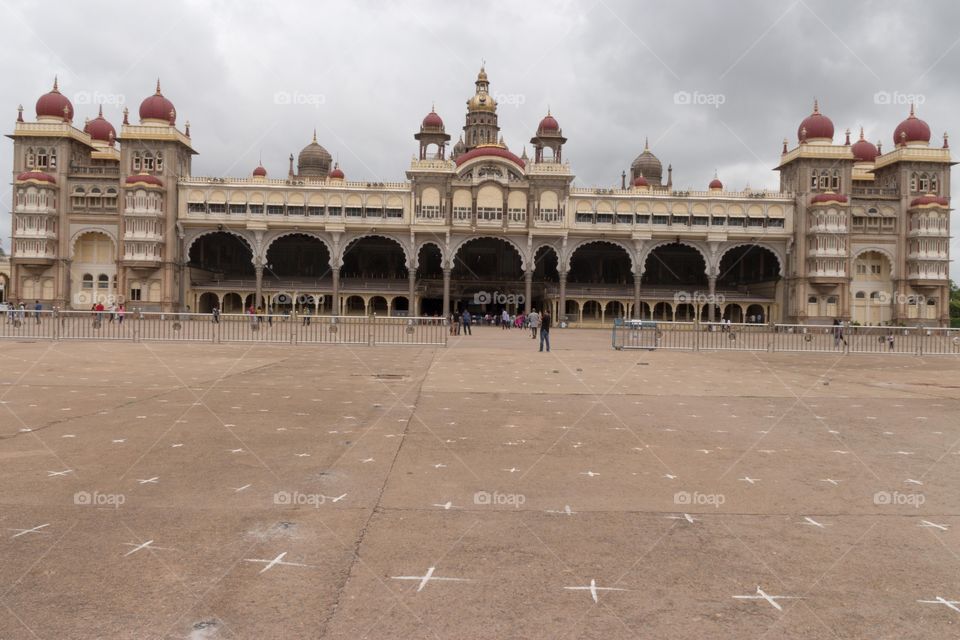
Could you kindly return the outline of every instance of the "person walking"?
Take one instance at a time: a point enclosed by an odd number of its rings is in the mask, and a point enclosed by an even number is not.
[[[41,324],[41,319],[42,305],[39,300],[36,299],[34,309],[34,316],[36,324]]]
[[[544,345],[546,345],[546,351],[550,353],[550,343],[549,336],[552,323],[552,319],[548,310],[545,310],[542,315],[540,321],[540,346],[539,351],[544,352]]]
[[[531,331],[531,339],[537,339],[537,333],[540,322],[540,315],[534,307],[528,317],[529,327]]]
[[[463,333],[466,335],[472,335],[471,326],[471,320],[472,318],[469,310],[464,310],[464,311],[461,317],[462,321]]]
[[[502,329],[509,329],[511,324],[510,315],[506,309],[503,309],[501,316],[501,325]]]
[[[304,304],[301,311],[302,315],[302,326],[309,326],[311,323],[311,317],[312,309],[309,304]]]
[[[839,348],[841,343],[845,346],[847,346],[847,342],[844,336],[843,331],[843,327],[842,322],[838,319],[834,319],[833,323],[833,327],[834,341],[835,348]]]
[[[125,314],[125,305],[122,303],[120,303],[117,308],[118,325],[122,325],[124,320]]]
[[[214,304],[211,310],[211,322],[215,324],[219,324],[220,320],[220,309],[217,303]]]

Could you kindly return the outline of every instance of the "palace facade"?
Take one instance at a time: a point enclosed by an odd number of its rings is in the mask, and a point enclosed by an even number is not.
[[[7,298],[87,310],[98,299],[147,310],[240,311],[252,304],[280,311],[306,305],[315,313],[433,315],[464,307],[476,312],[547,307],[572,322],[607,322],[618,317],[822,323],[838,318],[868,324],[894,323],[948,326],[950,154],[945,133],[942,147],[931,145],[930,127],[912,112],[895,128],[889,152],[863,138],[835,142],[834,124],[817,107],[798,126],[796,145],[784,140],[778,166],[781,178],[779,191],[727,190],[717,177],[703,190],[676,190],[671,173],[647,147],[619,177],[619,188],[576,188],[570,164],[563,158],[564,132],[548,111],[530,140],[532,155],[513,153],[501,137],[496,103],[485,70],[481,69],[456,143],[434,109],[426,115],[414,137],[418,148],[402,182],[350,181],[315,137],[277,178],[258,165],[247,178],[193,176],[190,125],[178,126],[176,108],[159,88],[141,103],[136,124],[125,109],[119,134],[101,113],[78,128],[72,103],[56,86],[37,101],[35,121],[25,121],[22,106],[11,136],[14,142],[11,269]]]

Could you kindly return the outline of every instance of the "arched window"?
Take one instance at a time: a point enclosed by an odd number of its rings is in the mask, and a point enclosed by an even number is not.
[[[855,297],[857,299],[865,299],[865,292],[863,291],[860,291],[856,292]]]
[[[840,188],[840,175],[839,170],[834,170],[831,180],[831,189],[835,191],[835,192],[839,192]]]
[[[36,160],[36,168],[47,168],[48,158],[47,153],[45,149],[41,148],[42,149],[38,149]]]
[[[82,289],[93,289],[93,275],[88,273],[82,276]]]
[[[155,164],[153,155],[148,152],[143,155],[143,171],[153,171],[155,168]]]
[[[36,167],[36,155],[33,148],[31,147],[27,149],[26,158],[26,169],[30,170]]]
[[[820,174],[820,181],[819,186],[821,190],[826,190],[830,188],[830,180],[829,171],[823,170]]]
[[[939,194],[938,187],[938,177],[936,173],[932,173],[930,176],[929,193]]]
[[[156,157],[156,171],[160,172],[163,171],[163,156],[162,152],[157,152]]]
[[[817,304],[818,300],[817,296],[809,296],[808,299],[808,304]]]
[[[49,155],[48,165],[50,169],[55,169],[57,165],[57,157],[55,149],[51,149]]]
[[[911,192],[916,192],[918,184],[918,177],[917,173],[912,173],[910,177],[910,184],[909,188]]]
[[[109,289],[109,276],[106,274],[99,274],[97,284],[98,289]]]
[[[87,196],[88,201],[87,206],[90,208],[102,208],[102,190],[98,187],[92,187]]]
[[[920,174],[919,179],[919,191],[925,194],[929,193],[930,185],[929,178],[926,172]]]

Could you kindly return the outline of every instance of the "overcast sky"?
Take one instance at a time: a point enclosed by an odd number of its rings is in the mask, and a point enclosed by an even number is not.
[[[893,128],[906,116],[912,95],[938,146],[944,131],[960,133],[960,2],[902,2],[822,1],[690,2],[587,1],[583,2],[287,2],[282,4],[170,1],[148,6],[91,1],[54,3],[41,10],[29,3],[3,3],[0,9],[0,110],[12,131],[18,103],[33,120],[35,102],[59,74],[61,91],[73,100],[77,127],[104,102],[104,114],[119,130],[124,102],[135,116],[141,100],[152,93],[159,75],[165,95],[176,104],[179,126],[189,119],[195,148],[194,175],[248,175],[260,158],[272,176],[285,175],[289,153],[298,153],[317,128],[319,140],[339,161],[348,179],[400,181],[417,145],[412,136],[433,103],[456,141],[481,61],[485,60],[506,144],[519,155],[549,106],[568,139],[564,152],[581,186],[615,186],[649,136],[651,148],[664,164],[673,163],[675,186],[704,189],[716,170],[728,189],[778,187],[776,165],[784,136],[794,146],[799,122],[810,113],[814,96],[835,125],[837,143],[847,128],[891,149]],[[9,247],[9,183],[0,204],[0,230],[5,250]],[[3,139],[0,170],[11,176],[12,141]]]

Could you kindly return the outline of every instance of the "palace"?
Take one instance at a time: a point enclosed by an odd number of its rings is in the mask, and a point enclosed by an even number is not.
[[[546,308],[574,323],[609,322],[618,317],[828,323],[837,318],[854,322],[948,325],[950,154],[945,133],[942,147],[930,146],[931,128],[912,111],[895,129],[888,152],[860,137],[835,143],[834,123],[817,106],[798,126],[796,146],[783,141],[779,191],[728,191],[717,177],[703,190],[677,190],[671,175],[647,146],[620,177],[619,188],[575,188],[570,164],[563,158],[564,132],[549,111],[531,137],[532,156],[511,152],[499,132],[497,102],[482,68],[456,144],[433,109],[413,136],[419,147],[401,182],[350,181],[315,137],[277,178],[258,165],[247,178],[193,176],[190,125],[178,126],[176,109],[159,87],[140,104],[138,124],[125,109],[120,134],[101,112],[78,129],[73,106],[57,86],[37,100],[35,122],[25,122],[22,106],[14,127],[13,224],[8,298],[63,308],[89,309],[95,300],[124,302],[130,309],[238,312],[252,304],[279,311],[308,306],[314,313],[434,315],[468,307],[474,312],[495,311],[506,300],[513,309]]]

